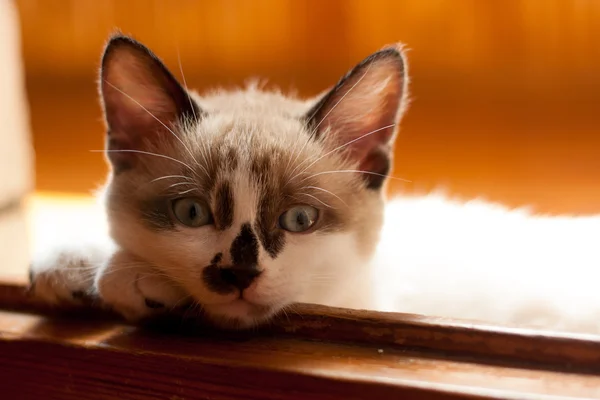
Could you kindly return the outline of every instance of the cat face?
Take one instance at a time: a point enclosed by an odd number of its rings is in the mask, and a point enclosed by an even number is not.
[[[368,278],[368,262],[374,251],[382,221],[383,199],[382,189],[391,165],[391,148],[406,96],[406,68],[400,48],[388,47],[362,61],[325,95],[313,100],[303,101],[253,87],[234,92],[217,92],[201,97],[184,89],[164,66],[147,48],[130,38],[116,35],[108,43],[102,61],[100,89],[108,129],[107,152],[112,169],[107,190],[107,206],[112,235],[120,246],[153,265],[177,285],[181,286],[217,324],[240,328],[258,323],[296,301],[345,306],[355,295],[353,287]]]

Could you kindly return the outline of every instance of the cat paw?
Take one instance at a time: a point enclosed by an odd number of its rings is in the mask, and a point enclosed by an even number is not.
[[[29,274],[30,281],[29,294],[50,305],[82,305],[92,303],[96,298],[94,287],[94,277],[100,265],[106,261],[107,255],[104,249],[101,250],[94,246],[80,245],[82,246],[63,246],[35,254],[31,263]]]
[[[130,322],[138,322],[150,319],[159,315],[166,314],[180,307],[185,306],[189,296],[181,289],[152,266],[142,261],[136,259],[126,252],[119,250],[98,274],[95,283],[95,289],[105,304]]]

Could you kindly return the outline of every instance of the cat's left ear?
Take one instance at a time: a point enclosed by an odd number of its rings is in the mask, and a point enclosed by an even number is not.
[[[175,139],[176,128],[179,123],[195,119],[201,115],[201,110],[166,67],[147,47],[130,37],[118,34],[109,39],[102,58],[99,87],[108,131],[107,146],[109,151],[108,156],[116,171],[124,170],[132,167],[140,154],[133,151],[152,151],[162,143]]]
[[[337,150],[347,152],[353,160],[358,161],[358,168],[368,173],[363,175],[369,189],[378,189],[382,187],[391,167],[392,153],[392,146],[401,116],[406,106],[408,80],[406,60],[400,44],[386,47],[366,58],[343,77],[332,90],[325,94],[306,114],[308,128],[315,137],[323,139]]]

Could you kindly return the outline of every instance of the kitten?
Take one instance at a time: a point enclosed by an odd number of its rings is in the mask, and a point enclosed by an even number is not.
[[[251,87],[242,91],[220,91],[201,96],[186,90],[150,50],[129,37],[118,35],[109,40],[102,59],[99,85],[107,128],[107,155],[112,171],[99,198],[106,221],[86,222],[40,247],[31,267],[33,293],[51,303],[79,303],[91,295],[135,322],[189,303],[198,304],[215,324],[232,329],[258,325],[293,303],[304,302],[334,306],[406,312],[571,330],[598,330],[599,302],[591,272],[600,266],[600,254],[593,242],[600,235],[600,219],[539,218],[481,203],[458,204],[437,196],[384,202],[384,189],[392,162],[392,148],[400,119],[407,105],[408,68],[400,45],[389,46],[364,59],[327,92],[307,102]]]
[[[363,60],[324,95],[306,102],[253,88],[244,91],[218,92],[201,97],[186,90],[151,51],[130,37],[118,35],[110,39],[102,57],[99,88],[107,127],[107,155],[112,169],[103,195],[111,240],[77,238],[56,244],[54,249],[40,250],[32,265],[33,292],[50,302],[78,300],[82,297],[96,296],[131,320],[137,320],[188,301],[197,302],[216,324],[228,327],[245,327],[260,323],[292,303],[305,302],[354,307],[370,305],[370,260],[374,253],[382,223],[384,203],[383,189],[392,161],[392,144],[407,96],[407,68],[401,46],[389,46]]]

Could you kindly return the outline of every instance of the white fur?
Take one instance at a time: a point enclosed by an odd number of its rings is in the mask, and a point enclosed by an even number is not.
[[[531,215],[525,210],[509,210],[501,206],[480,201],[457,202],[440,195],[431,195],[426,197],[398,198],[387,204],[382,238],[372,265],[376,291],[376,309],[454,318],[471,319],[494,323],[579,332],[600,333],[600,217],[539,216]]]

